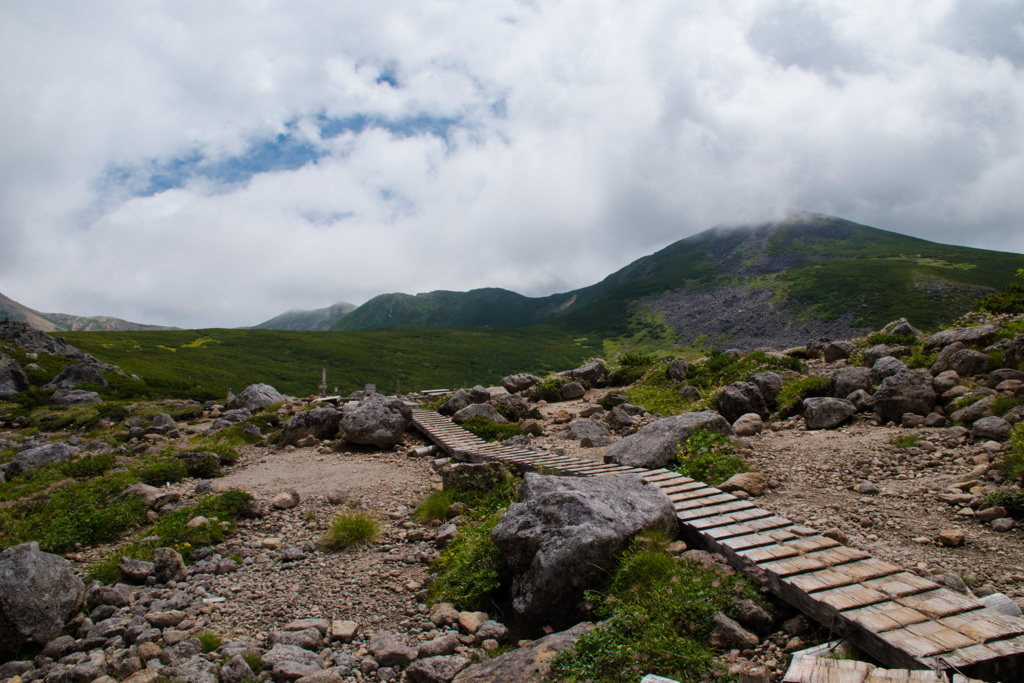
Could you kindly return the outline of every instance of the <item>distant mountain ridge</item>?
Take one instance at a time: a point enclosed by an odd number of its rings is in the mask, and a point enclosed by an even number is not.
[[[30,308],[0,293],[0,320],[12,320],[29,324],[33,328],[46,332],[77,331],[122,331],[167,330],[179,329],[172,327],[140,324],[109,316],[94,316],[90,317],[56,313],[43,313]]]
[[[332,330],[363,330],[393,327],[519,327],[548,322],[563,325],[568,331],[613,336],[635,329],[639,318],[655,316],[685,344],[705,340],[717,346],[732,345],[742,348],[800,343],[812,336],[847,337],[867,328],[878,329],[891,320],[906,316],[913,324],[928,330],[963,313],[983,294],[1000,289],[1024,263],[1020,254],[944,245],[819,214],[795,211],[785,220],[763,224],[714,228],[678,241],[623,268],[594,285],[545,297],[527,297],[505,289],[489,288],[461,292],[439,291],[413,295],[396,293],[377,296],[336,322]]]
[[[277,316],[252,327],[254,329],[289,330],[296,331],[323,331],[331,329],[342,318],[357,308],[355,304],[344,302],[339,302],[323,308],[308,310],[292,310]]]

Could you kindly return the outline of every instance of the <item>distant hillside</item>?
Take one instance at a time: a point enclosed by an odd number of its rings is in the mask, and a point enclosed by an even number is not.
[[[345,316],[357,308],[355,304],[344,302],[339,302],[328,307],[310,310],[292,310],[252,327],[255,329],[284,330],[298,331],[304,330],[313,331],[324,331],[329,330]]]
[[[567,330],[607,337],[628,334],[643,319],[655,315],[683,342],[747,348],[768,345],[780,346],[803,342],[814,336],[841,337],[903,317],[929,330],[966,312],[981,295],[1002,288],[1024,264],[1024,255],[943,245],[818,214],[798,212],[781,222],[713,229],[688,237],[634,262],[592,286],[542,298],[530,298],[503,289],[380,295],[353,311],[333,327],[339,330],[360,330],[391,327],[520,327],[555,320]]]
[[[42,313],[17,302],[0,293],[0,320],[8,319],[26,323],[34,328],[47,332],[80,331],[129,331],[178,329],[169,327],[139,324],[117,318],[102,316],[87,317],[56,313]]]

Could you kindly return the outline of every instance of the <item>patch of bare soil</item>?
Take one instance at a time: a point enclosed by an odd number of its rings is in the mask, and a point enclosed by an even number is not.
[[[851,544],[882,559],[923,574],[956,573],[980,593],[991,592],[991,587],[1012,597],[1024,596],[1024,538],[1020,526],[999,534],[967,512],[937,499],[952,485],[969,481],[973,469],[990,458],[984,448],[950,439],[945,429],[915,430],[876,426],[865,417],[858,422],[837,430],[807,431],[802,427],[766,432],[748,439],[753,451],[748,457],[753,469],[763,471],[774,486],[771,493],[755,500],[760,506],[824,531],[835,527],[848,536]],[[965,545],[954,548],[943,547],[934,539],[944,529],[961,529],[966,537]],[[897,435],[917,434],[922,440],[910,449],[895,449],[891,443]],[[879,494],[865,496],[854,488],[866,479],[878,487]]]

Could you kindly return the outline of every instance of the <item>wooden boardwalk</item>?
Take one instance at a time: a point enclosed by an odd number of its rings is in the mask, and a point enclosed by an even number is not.
[[[889,667],[906,669],[957,670],[988,681],[1024,681],[1024,619],[1004,614],[899,567],[820,535],[816,530],[798,524],[741,499],[665,469],[641,469],[489,443],[469,433],[436,412],[413,409],[413,422],[419,431],[455,459],[469,462],[506,461],[520,470],[532,470],[567,476],[599,476],[628,473],[638,474],[663,489],[674,504],[686,543],[722,554],[735,566],[781,598]]]

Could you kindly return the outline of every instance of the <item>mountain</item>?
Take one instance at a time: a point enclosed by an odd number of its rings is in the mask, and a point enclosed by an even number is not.
[[[764,224],[714,228],[681,240],[636,261],[592,286],[546,297],[529,298],[504,289],[480,289],[467,292],[441,291],[415,295],[386,293],[371,300],[334,324],[335,330],[361,330],[390,327],[519,327],[546,322],[564,327],[567,332],[605,336],[634,335],[645,329],[656,335],[658,326],[677,336],[679,342],[743,348],[801,343],[814,336],[843,337],[905,317],[920,328],[933,329],[967,311],[980,296],[1003,287],[1024,263],[1020,254],[944,245],[819,214],[795,212],[783,220]]]
[[[170,327],[141,324],[106,316],[87,317],[56,313],[43,313],[27,307],[0,293],[0,320],[8,319],[26,323],[36,329],[46,332],[77,331],[133,331],[178,329]]]
[[[353,303],[339,302],[328,307],[309,310],[292,310],[254,326],[253,329],[326,331],[330,329],[344,317],[357,308]]]

